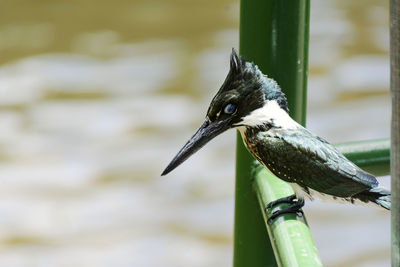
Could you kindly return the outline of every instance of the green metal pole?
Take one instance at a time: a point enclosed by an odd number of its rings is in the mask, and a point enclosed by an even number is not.
[[[237,136],[237,143],[236,170],[235,201],[234,234],[234,255],[233,266],[238,267],[245,267],[250,266],[254,267],[271,266],[277,266],[272,247],[260,208],[253,190],[250,165],[251,166],[254,160],[243,146],[240,136]]]
[[[241,0],[240,21],[240,53],[247,59],[256,63],[264,73],[278,82],[288,98],[291,117],[304,125],[305,121],[308,41],[309,21],[309,0],[302,0],[290,2],[275,0]],[[255,177],[252,168],[254,160],[243,145],[240,135],[237,136],[235,216],[234,241],[234,267],[251,266],[275,266],[279,264],[283,266],[295,266],[297,265],[284,265],[280,257],[275,258],[259,206],[253,190],[253,181],[257,189],[259,185],[268,185],[270,179],[275,181],[275,177],[263,175],[268,181],[261,180]],[[269,194],[277,198],[281,196],[283,192],[288,193],[292,189],[285,183],[281,183],[275,189],[277,194]],[[305,232],[309,236],[309,231],[302,221],[293,220],[299,224],[303,224],[297,228],[302,231],[306,228]],[[294,259],[298,264],[301,257],[301,250],[292,252],[299,257]],[[316,264],[298,266],[320,266],[319,258],[316,253]],[[262,192],[266,192],[263,186],[255,191]],[[259,197],[261,202],[267,201],[265,197]],[[285,246],[285,241],[278,243]],[[272,242],[275,248],[277,242]]]
[[[296,214],[284,214],[268,226],[269,234],[272,240],[276,259],[280,266],[302,266],[307,267],[322,266],[320,258],[304,216],[300,216]],[[283,181],[275,177],[260,166],[256,171],[254,186],[261,206],[263,210],[264,219],[267,223],[267,215],[270,216],[272,212],[266,214],[263,209],[272,201],[293,194],[293,189]]]
[[[390,44],[391,82],[392,112],[391,135],[391,188],[392,196],[391,217],[391,221],[392,261],[392,266],[396,267],[400,266],[400,0],[390,0]]]

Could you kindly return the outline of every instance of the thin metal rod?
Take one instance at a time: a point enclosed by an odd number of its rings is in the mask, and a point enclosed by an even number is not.
[[[400,266],[400,0],[390,0],[390,54],[391,74],[391,78],[390,82],[391,86],[392,110],[391,137],[391,187],[392,195],[391,218],[392,267],[396,267]]]

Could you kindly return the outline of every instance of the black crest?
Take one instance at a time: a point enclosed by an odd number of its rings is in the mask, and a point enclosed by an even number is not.
[[[231,71],[239,73],[242,71],[242,67],[244,60],[240,58],[237,52],[233,47],[232,50],[230,58],[230,67]]]

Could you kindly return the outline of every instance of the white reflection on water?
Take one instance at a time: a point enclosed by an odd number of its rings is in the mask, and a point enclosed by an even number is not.
[[[209,190],[182,174],[175,177],[159,178],[162,166],[176,148],[184,141],[175,131],[190,134],[189,121],[200,119],[195,112],[202,109],[198,102],[183,96],[157,95],[153,93],[175,75],[175,60],[168,51],[151,57],[118,58],[105,61],[80,56],[52,54],[28,58],[2,67],[0,71],[3,110],[0,115],[0,143],[2,147],[0,169],[2,187],[0,191],[0,232],[3,233],[0,266],[22,266],[33,262],[46,266],[65,264],[69,266],[173,266],[182,265],[199,266],[221,264],[231,257],[230,239],[232,219],[232,187],[224,187],[222,175],[232,181],[233,171],[226,173],[222,166],[211,175],[204,173],[202,181],[222,185]],[[205,159],[197,160],[198,171],[214,164],[219,155],[215,150],[231,150],[232,132],[226,136],[230,138],[211,147]],[[233,165],[233,152],[230,157],[219,163]],[[15,253],[25,255],[16,260]],[[185,250],[177,258],[175,252]],[[150,251],[158,256],[150,258]]]

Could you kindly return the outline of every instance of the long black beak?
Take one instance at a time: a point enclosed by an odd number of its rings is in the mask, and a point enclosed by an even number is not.
[[[196,152],[211,140],[215,137],[223,132],[228,129],[229,129],[230,119],[226,119],[221,121],[209,122],[207,118],[206,120],[199,128],[196,132],[182,148],[173,159],[166,168],[161,175],[164,176],[170,172],[182,163],[193,154]]]

